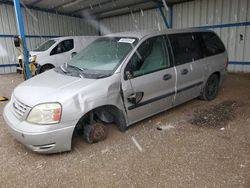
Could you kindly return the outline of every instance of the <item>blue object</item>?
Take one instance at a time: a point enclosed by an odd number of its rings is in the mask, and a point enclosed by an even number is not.
[[[250,26],[250,22],[236,22],[238,23],[233,23],[217,24],[213,25],[197,26],[196,26],[192,28],[203,29],[212,29],[221,28],[234,27],[249,26]]]
[[[169,24],[170,28],[173,28],[173,6],[172,4],[169,8]]]
[[[25,35],[26,38],[57,38],[62,36],[56,35]],[[0,38],[13,38],[17,36],[18,35],[4,34],[0,34]]]
[[[162,9],[162,5],[161,2],[157,1],[157,5],[162,17],[166,27],[169,29],[170,27],[168,22],[166,18]]]
[[[22,14],[20,6],[20,4],[19,0],[14,0],[14,4],[15,10],[16,18],[18,29],[19,35],[21,36],[22,44],[21,44],[23,49],[24,65],[24,69],[25,79],[27,79],[31,78],[31,76],[29,68],[29,61],[27,48],[25,35],[24,30]]]

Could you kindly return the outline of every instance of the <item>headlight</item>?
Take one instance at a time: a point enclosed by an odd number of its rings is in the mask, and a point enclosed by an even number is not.
[[[29,57],[29,62],[33,63],[37,61],[36,60],[37,56],[36,55],[32,55],[34,56]]]
[[[62,109],[60,104],[58,103],[44,103],[46,104],[41,104],[34,107],[30,112],[26,120],[31,123],[44,125],[45,124],[54,124],[59,123],[59,122],[61,118],[61,113]]]

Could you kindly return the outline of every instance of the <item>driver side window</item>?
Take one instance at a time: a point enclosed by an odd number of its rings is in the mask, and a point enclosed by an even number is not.
[[[133,78],[137,77],[154,72],[170,67],[170,63],[167,57],[167,52],[165,46],[165,41],[164,36],[160,36],[158,37],[154,37],[147,40],[142,43],[132,57],[125,69],[125,75],[129,72]]]

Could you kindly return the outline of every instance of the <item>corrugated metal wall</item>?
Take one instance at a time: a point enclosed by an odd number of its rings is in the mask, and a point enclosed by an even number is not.
[[[217,32],[224,42],[229,52],[230,62],[229,70],[235,72],[239,71],[250,72],[250,0],[196,0],[180,4],[173,5],[173,28],[200,27],[207,29],[212,29]],[[42,35],[97,35],[97,30],[81,19],[60,15],[53,14],[34,10],[24,10],[24,16],[25,30],[28,35],[33,35],[27,38],[28,45],[31,49],[38,45],[43,39],[32,36]],[[161,30],[166,28],[163,20],[158,9],[152,9],[115,17],[103,19],[100,22],[100,28],[103,34],[113,32],[117,32],[133,30],[150,29],[157,29]],[[0,34],[8,34],[12,35],[17,34],[14,12],[13,7],[9,5],[0,4]],[[11,37],[0,37],[0,64],[11,64],[15,63],[16,55],[16,51],[13,46],[13,42]],[[14,71],[15,67],[0,67],[0,73]],[[164,12],[168,19],[169,21],[169,13]]]
[[[152,29],[156,29],[161,30],[166,28],[166,27],[160,13],[158,9],[152,9],[150,10],[142,11],[129,14],[110,18],[107,18],[100,21],[102,27],[103,26],[107,28],[108,32],[115,32],[130,31],[135,30]],[[169,18],[169,14],[164,11],[167,18],[168,20]]]
[[[200,28],[205,28],[214,30],[222,39],[224,43],[228,50],[230,63],[229,67],[229,71],[236,72],[250,72],[250,17],[250,0],[197,0],[189,2],[175,5],[173,8],[173,28],[182,28],[200,26],[206,26]]]
[[[27,40],[28,49],[33,49],[37,46],[43,41],[47,39],[52,36],[77,35],[98,35],[98,30],[93,27],[89,23],[82,19],[74,17],[72,17],[45,12],[34,10],[26,9],[22,9],[23,13],[24,24],[25,30],[26,35],[28,35]],[[13,44],[13,35],[18,35],[16,24],[14,9],[13,5],[0,4],[0,73],[6,73],[15,72],[16,70],[15,66],[6,66],[9,65],[13,65],[16,63],[16,59],[18,55],[18,52],[15,48]]]
[[[234,72],[250,72],[250,0],[196,0],[188,2],[174,5],[173,8],[173,28],[201,27],[201,28],[214,30],[222,39],[228,51],[230,60],[229,71]],[[110,32],[118,32],[131,30],[148,29],[161,29],[165,28],[163,20],[158,9],[149,10],[130,14],[101,20],[101,24],[105,26]]]

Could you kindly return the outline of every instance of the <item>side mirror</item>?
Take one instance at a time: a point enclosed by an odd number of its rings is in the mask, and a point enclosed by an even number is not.
[[[76,55],[78,54],[76,52],[72,52],[71,55],[71,59]]]
[[[130,71],[126,71],[125,74],[126,75],[126,79],[131,80],[133,77],[132,73]]]
[[[21,41],[20,37],[19,36],[15,36],[14,39],[14,43],[15,47],[20,47]]]

